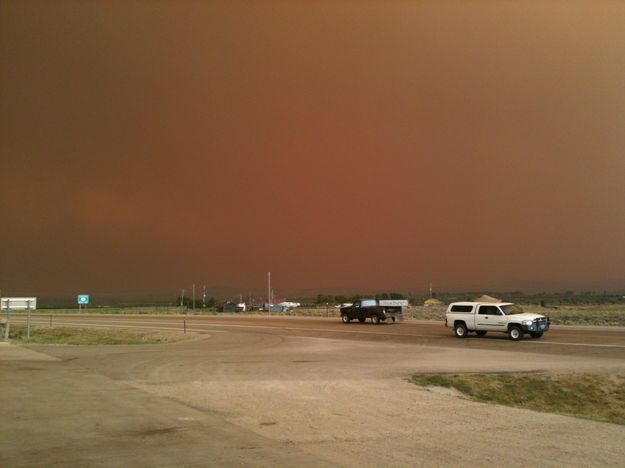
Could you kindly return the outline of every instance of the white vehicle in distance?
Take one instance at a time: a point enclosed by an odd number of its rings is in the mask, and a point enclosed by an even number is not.
[[[453,328],[455,336],[459,338],[465,338],[469,332],[474,332],[479,336],[483,336],[490,331],[507,333],[512,341],[520,340],[526,332],[533,338],[539,338],[549,329],[550,321],[548,317],[539,314],[525,313],[521,307],[512,303],[499,302],[495,303],[477,302],[457,302],[449,305],[446,315],[445,326]]]

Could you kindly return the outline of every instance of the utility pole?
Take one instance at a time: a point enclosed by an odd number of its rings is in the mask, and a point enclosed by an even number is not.
[[[195,284],[193,284],[192,287],[192,309],[194,312],[195,308]]]
[[[10,324],[9,323],[10,316],[9,311],[10,300],[8,298],[7,300],[6,318],[5,333],[5,341],[8,341],[8,328]],[[0,310],[2,302],[1,299],[2,298],[1,291],[0,289]]]
[[[182,310],[184,302],[184,294],[185,290],[183,288],[181,292],[180,307],[182,313]]]
[[[429,294],[430,300],[433,296],[432,284],[430,281],[429,286]]]
[[[271,309],[271,274],[272,273],[268,272],[268,300],[269,304],[268,306],[269,312]]]
[[[206,306],[206,287],[204,284],[203,288],[202,305],[203,308],[207,307]]]
[[[31,340],[30,339],[31,319],[31,301],[29,300],[27,300],[27,307],[28,311],[27,322],[27,341]]]

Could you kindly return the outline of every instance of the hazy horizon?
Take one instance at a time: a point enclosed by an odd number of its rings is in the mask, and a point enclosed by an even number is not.
[[[246,291],[265,291],[268,270],[280,296],[295,291],[426,291],[430,281],[437,290],[494,290],[587,289],[582,284],[594,284],[596,290],[625,288],[625,183],[625,2],[367,1],[286,2],[188,1],[89,2],[61,0],[56,2],[7,1],[0,3],[0,137],[0,289],[3,295],[175,291],[205,284]]]
[[[152,304],[177,303],[183,291],[186,298],[191,299],[193,295],[193,283],[180,289],[146,290],[141,291],[130,289],[113,291],[97,289],[93,290],[69,289],[63,291],[35,290],[26,288],[21,290],[3,291],[2,296],[22,297],[32,295],[38,297],[38,306],[47,306],[58,304],[74,305],[78,294],[89,294],[92,307],[111,306],[118,304]],[[570,294],[621,295],[625,294],[625,289],[620,281],[606,283],[581,282],[574,284],[558,284],[550,283],[536,284],[532,287],[522,287],[524,283],[490,288],[445,289],[432,284],[433,296],[466,295],[479,296],[483,294],[493,294],[497,296],[515,295],[540,296],[553,296]],[[405,289],[394,288],[386,289],[363,289],[327,288],[322,290],[302,288],[298,289],[282,289],[278,283],[278,289],[272,288],[275,301],[290,300],[315,299],[318,294],[334,296],[372,296],[385,293],[397,293],[410,297],[425,297],[429,295],[429,284],[419,288]],[[195,283],[195,302],[201,303],[205,286],[206,298],[221,300],[238,300],[240,295],[246,303],[251,298],[253,303],[267,302],[267,284],[248,288],[242,287]]]

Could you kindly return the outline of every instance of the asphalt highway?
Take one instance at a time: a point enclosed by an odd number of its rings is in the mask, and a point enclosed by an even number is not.
[[[554,326],[539,339],[532,339],[527,335],[520,342],[512,342],[504,333],[490,333],[484,338],[471,334],[465,339],[457,339],[450,328],[446,328],[442,322],[407,320],[401,323],[373,325],[369,322],[344,324],[337,318],[231,315],[224,316],[172,315],[110,315],[74,314],[62,315],[37,313],[31,316],[33,326],[58,326],[127,328],[180,331],[203,333],[225,330],[275,335],[326,338],[346,340],[379,341],[451,348],[515,351],[529,353],[621,359],[625,358],[625,327],[594,327]],[[25,314],[20,313],[12,315],[12,322],[23,324],[26,320]]]

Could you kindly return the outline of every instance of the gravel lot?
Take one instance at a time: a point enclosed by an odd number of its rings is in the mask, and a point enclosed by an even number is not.
[[[46,414],[50,407],[43,402],[30,409],[23,391],[4,392],[1,402],[5,408],[11,399],[14,407],[8,413],[24,421],[48,420],[46,428],[22,423],[17,430],[6,418],[2,418],[0,450],[6,466],[24,466],[63,460],[89,466],[112,465],[126,466],[184,464],[256,465],[421,466],[446,466],[496,464],[507,466],[621,466],[625,451],[625,427],[468,401],[451,391],[419,388],[404,379],[413,372],[457,372],[470,371],[625,372],[623,360],[594,355],[591,347],[586,356],[522,352],[517,348],[502,350],[433,345],[425,338],[420,344],[377,341],[293,336],[295,332],[248,328],[207,328],[191,340],[173,345],[96,347],[30,346],[42,360],[8,358],[4,348],[0,348],[0,359],[5,355],[3,380],[14,388],[29,389],[30,398],[52,401],[79,415],[60,423]],[[125,410],[108,412],[84,399],[85,390],[107,401],[107,407]],[[19,372],[36,362],[37,372]],[[51,382],[69,382],[56,388]],[[121,439],[110,434],[125,433]]]

